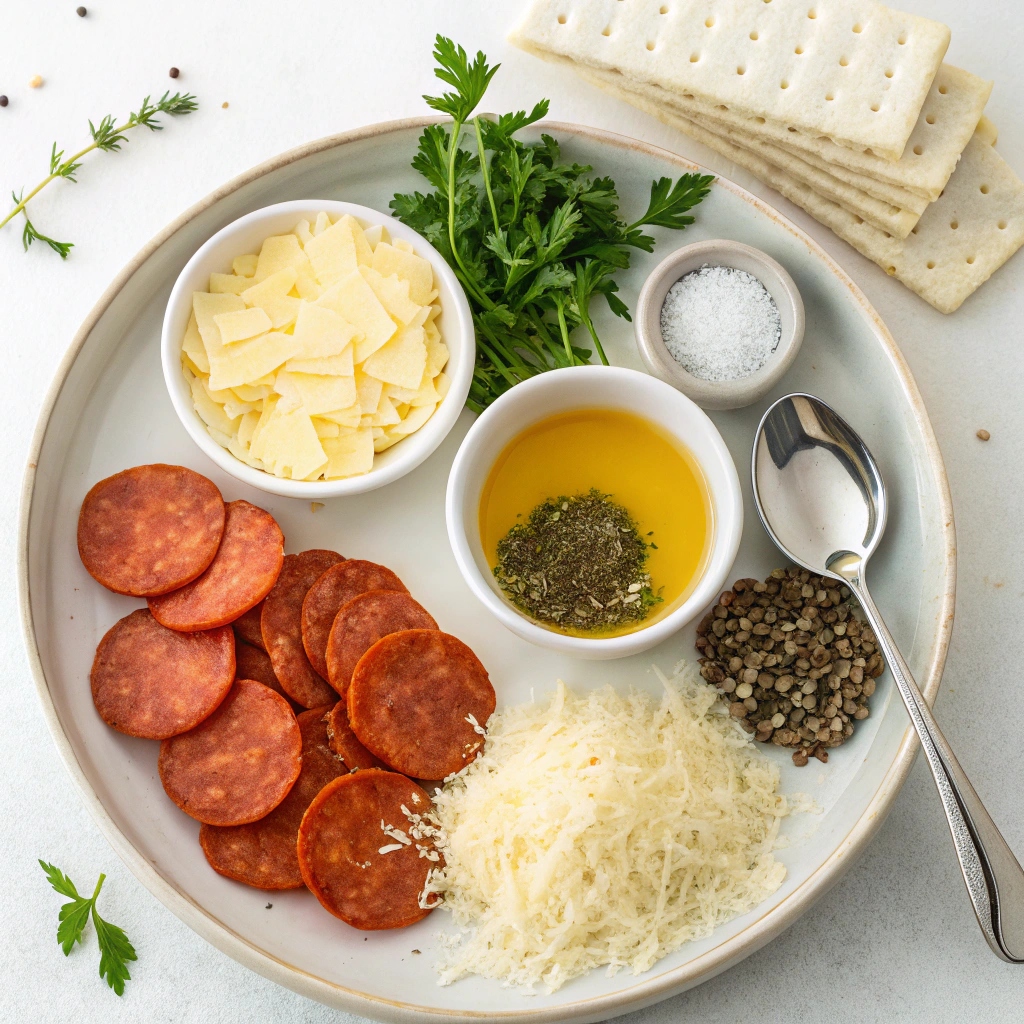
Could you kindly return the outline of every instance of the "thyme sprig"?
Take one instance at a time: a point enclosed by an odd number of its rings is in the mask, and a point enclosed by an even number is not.
[[[152,131],[160,131],[164,127],[157,119],[158,115],[182,116],[194,112],[199,105],[192,94],[175,93],[171,95],[168,90],[156,103],[151,103],[149,95],[145,98],[137,111],[131,112],[127,120],[117,126],[112,115],[107,115],[96,125],[90,120],[88,125],[93,142],[67,158],[64,150],[58,150],[56,142],[52,145],[49,163],[49,175],[27,194],[12,192],[13,207],[0,222],[0,229],[20,214],[24,217],[25,225],[22,234],[23,247],[27,251],[32,242],[38,241],[47,245],[65,260],[75,243],[58,241],[38,231],[29,218],[26,207],[29,202],[51,182],[60,178],[76,183],[82,158],[94,150],[113,152],[119,151],[122,144],[128,141],[126,133],[134,128],[145,127]]]

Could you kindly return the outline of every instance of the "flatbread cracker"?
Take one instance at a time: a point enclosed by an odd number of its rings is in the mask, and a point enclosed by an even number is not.
[[[709,104],[722,104],[747,117],[760,117],[814,137],[824,135],[840,146],[871,150],[879,156],[894,161],[902,155],[949,42],[949,29],[937,22],[891,10],[871,0],[779,0],[761,4],[737,0],[534,0],[521,25],[512,33],[512,41],[527,50],[564,56],[585,67],[618,71],[631,82],[656,85],[678,96],[690,95]]]
[[[863,152],[855,152],[834,145],[827,140],[794,133],[769,124],[762,125],[720,109],[710,112],[709,116],[760,135],[826,170],[841,175],[844,171],[857,173],[868,179],[907,189],[930,201],[937,199],[956,166],[960,155],[974,133],[992,89],[992,82],[944,63],[936,76],[903,155],[897,163]]]
[[[981,122],[992,125],[982,114],[993,83],[945,63],[936,75],[903,157],[897,162],[833,144],[828,138],[803,134],[767,119],[746,117],[724,105],[700,101],[692,94],[677,95],[655,84],[630,83],[618,72],[584,68],[570,59],[547,51],[533,49],[529,51],[549,62],[566,65],[577,72],[612,76],[616,86],[625,86],[654,103],[667,106],[670,111],[691,119],[700,115],[764,139],[880,199],[905,209],[914,209],[904,193],[931,202],[938,198],[971,136]]]
[[[769,162],[692,122],[671,113],[596,77],[593,83],[636,105],[745,168],[808,213],[940,311],[951,314],[1024,244],[1024,185],[986,140],[994,133],[987,129],[972,138],[943,194],[928,209],[907,239],[899,240],[866,223]]]
[[[977,125],[976,134],[981,140],[992,146],[996,144],[998,137],[998,131],[995,125],[986,116],[982,115]]]
[[[925,200],[915,197],[916,212],[911,209],[903,209],[880,200],[871,195],[840,180],[828,172],[808,163],[792,153],[750,134],[736,130],[696,114],[691,120],[709,130],[785,169],[795,178],[880,230],[889,232],[899,238],[906,238],[917,223],[928,204]]]

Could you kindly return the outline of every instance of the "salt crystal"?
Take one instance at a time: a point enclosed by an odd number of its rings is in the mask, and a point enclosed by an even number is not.
[[[778,346],[781,336],[781,318],[776,303],[761,281],[751,274],[736,268],[706,265],[685,275],[668,290],[661,312],[662,338],[673,359],[692,376],[711,382],[733,380],[748,376],[762,367]]]

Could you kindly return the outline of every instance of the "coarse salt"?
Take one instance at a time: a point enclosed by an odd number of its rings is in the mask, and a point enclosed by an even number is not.
[[[775,301],[759,279],[745,271],[730,267],[706,265],[685,275],[669,289],[661,310],[662,338],[673,359],[692,376],[711,382],[734,380],[748,376],[765,365],[781,339],[781,317]]]

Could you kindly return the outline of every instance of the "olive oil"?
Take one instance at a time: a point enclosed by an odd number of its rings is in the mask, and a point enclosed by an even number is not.
[[[516,524],[523,523],[538,505],[562,495],[585,495],[594,488],[628,510],[650,548],[646,565],[654,594],[663,598],[644,620],[601,635],[619,635],[637,630],[671,612],[692,590],[703,573],[710,553],[714,528],[712,508],[706,481],[695,458],[654,424],[631,413],[607,409],[584,409],[554,416],[538,422],[513,439],[497,459],[483,488],[479,513],[482,545],[491,568],[497,566],[497,545]]]

